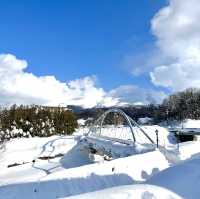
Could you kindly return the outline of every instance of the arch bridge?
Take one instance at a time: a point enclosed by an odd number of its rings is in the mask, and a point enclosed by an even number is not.
[[[153,140],[137,122],[136,122],[123,111],[120,109],[114,108],[108,110],[101,115],[94,123],[87,134],[86,133],[86,137],[100,138],[126,144],[129,144],[138,142],[142,140],[148,143],[155,144]]]

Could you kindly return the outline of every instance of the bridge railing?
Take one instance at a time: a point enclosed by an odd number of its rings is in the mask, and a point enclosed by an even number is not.
[[[143,135],[147,140],[148,138],[149,142],[154,144],[154,142],[146,132],[131,118],[123,111],[120,109],[115,108],[109,110],[104,113],[96,120],[94,124],[90,129],[87,135],[90,136],[100,137],[105,138],[118,140],[122,141],[126,140],[131,141],[135,143],[137,140],[137,136],[139,135]],[[109,116],[110,118],[111,116],[111,120],[114,118],[121,121],[121,125],[120,123],[117,124],[113,121],[108,121]],[[114,116],[118,115],[115,118]]]

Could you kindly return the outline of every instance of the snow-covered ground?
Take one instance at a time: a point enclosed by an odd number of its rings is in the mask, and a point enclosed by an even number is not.
[[[163,144],[159,149],[144,153],[116,159],[107,162],[98,156],[94,156],[92,160],[87,151],[83,150],[79,142],[80,136],[84,132],[88,130],[81,129],[72,136],[54,136],[47,138],[24,138],[11,140],[1,147],[0,152],[0,199],[42,199],[46,198],[50,199],[61,198],[72,196],[76,198],[127,198],[140,198],[144,199],[153,198],[176,198],[185,197],[185,189],[182,193],[180,188],[186,186],[190,187],[192,198],[197,198],[197,192],[191,188],[193,184],[195,188],[200,185],[198,179],[200,175],[197,170],[197,166],[199,162],[200,142],[189,142],[176,145],[171,141],[171,136],[167,130],[157,126],[160,132],[159,137]],[[150,127],[146,126],[146,131],[150,134],[154,135],[155,127]],[[169,169],[169,175],[174,175],[173,180],[174,189],[169,185],[170,179],[167,174]],[[184,179],[192,179],[187,181],[187,184],[180,180],[184,174],[184,170],[188,172]],[[194,172],[194,176],[189,174],[190,168]],[[164,149],[169,144],[174,147]],[[192,159],[190,163],[187,159]],[[183,168],[180,173],[179,168]],[[137,184],[143,183],[142,186]],[[176,181],[178,185],[176,189]],[[147,184],[153,184],[152,186]]]
[[[196,129],[194,128],[200,129],[200,120],[188,119],[186,119],[182,121],[173,120],[175,121],[167,121],[160,123],[160,125],[168,128],[183,128],[188,129],[186,128],[192,129]]]
[[[69,197],[66,199],[104,199],[102,198],[111,199],[158,199],[181,199],[181,197],[171,191],[161,187],[153,185],[142,184],[138,185],[139,184],[136,185],[120,186],[103,190],[90,193]]]
[[[178,194],[184,198],[191,199],[199,199],[200,193],[200,172],[199,168],[200,162],[200,155],[196,155],[196,157],[192,159],[186,161],[182,163],[169,168],[159,173],[158,175],[154,176],[149,180],[147,180],[147,183],[150,184],[157,185],[170,190]]]

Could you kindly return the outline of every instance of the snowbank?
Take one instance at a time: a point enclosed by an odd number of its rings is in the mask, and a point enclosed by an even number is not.
[[[180,160],[185,160],[196,157],[197,156],[200,154],[200,142],[198,141],[191,141],[189,142],[180,143],[179,146],[179,156]]]
[[[182,121],[173,120],[175,121],[166,121],[159,124],[162,126],[168,128],[192,128],[190,129],[195,128],[193,129],[198,128],[200,128],[200,120],[188,119],[186,119]]]
[[[9,184],[26,182],[33,181],[37,181],[45,176],[58,171],[63,170],[74,167],[78,167],[84,165],[92,163],[87,154],[83,153],[79,148],[77,144],[77,139],[73,136],[53,136],[46,138],[28,138],[14,139],[6,143],[1,150],[0,155],[0,185],[4,185]]]
[[[169,168],[156,175],[146,182],[153,185],[157,185],[167,189],[173,192],[178,194],[184,198],[191,199],[199,199],[200,193],[200,188],[199,190],[200,184],[200,178],[199,180],[200,172],[199,166],[200,164],[200,156],[198,156],[194,159],[191,159],[178,165]]]
[[[8,181],[0,187],[0,195],[5,199],[28,199],[43,199],[45,198],[52,199],[65,197],[88,192],[95,191],[111,187],[122,185],[127,185],[140,182],[143,182],[160,171],[165,169],[170,165],[163,155],[163,154],[157,151],[147,153],[118,159],[108,162],[102,162],[69,169],[62,169],[52,173],[48,174],[44,172],[42,176],[37,176],[36,171],[38,169],[32,170],[28,170],[34,173],[32,182],[31,179],[26,180],[26,178],[23,179],[23,171],[29,168],[30,169],[30,165],[25,165],[21,171],[22,178],[19,178],[19,171],[18,169],[22,166],[11,168],[14,169],[12,178],[16,177],[17,178],[9,182]],[[18,175],[14,176],[16,172]],[[38,178],[37,181],[35,175]]]
[[[59,154],[64,154],[72,148],[77,143],[74,139],[74,136],[50,136],[52,137],[44,138],[35,137],[33,138],[23,138],[13,139],[5,143],[0,150],[0,169],[5,168],[9,165],[15,163],[19,163],[19,164],[32,161],[33,160],[40,156],[40,157],[45,156],[53,156]]]
[[[135,185],[121,186],[117,187],[94,192],[80,195],[69,197],[67,198],[70,199],[104,199],[102,198],[111,199],[132,199],[130,198],[139,199],[181,199],[181,197],[174,193],[164,188],[157,186],[143,184],[139,184],[141,185]]]
[[[86,121],[87,120],[82,119],[78,119],[77,121],[79,126],[84,126]]]
[[[148,117],[143,117],[145,118],[139,118],[138,121],[139,124],[144,124],[142,125],[147,124],[148,124],[152,122],[153,119]]]

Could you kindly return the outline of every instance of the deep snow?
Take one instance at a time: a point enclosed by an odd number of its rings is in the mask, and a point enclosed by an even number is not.
[[[103,190],[90,193],[69,197],[66,198],[69,199],[104,199],[102,198],[111,199],[181,199],[183,198],[179,196],[171,191],[161,187],[153,185],[141,184],[140,185],[136,185],[120,186]]]
[[[184,198],[191,199],[199,199],[200,195],[200,171],[199,167],[200,163],[200,154],[196,154],[193,158],[184,162],[167,169],[161,172],[157,175],[152,177],[151,179],[147,180],[147,183],[150,184],[157,185],[170,190],[178,194]]]
[[[160,126],[162,126],[170,129],[171,128],[179,128],[188,129],[186,128],[196,129],[200,128],[200,120],[188,119],[186,119],[182,121],[172,120],[174,121],[165,121],[161,123],[160,122]]]
[[[185,171],[189,172],[185,177],[190,177],[186,184],[195,198],[197,193],[193,190],[199,186],[197,166],[200,163],[198,159],[195,160],[190,167],[184,161],[190,159],[188,158],[199,158],[200,148],[199,142],[193,142],[183,143],[178,146],[171,142],[171,136],[167,130],[161,132],[159,137],[163,144],[160,149],[149,152],[116,159],[109,161],[105,161],[97,156],[94,156],[92,160],[86,151],[81,148],[78,142],[80,135],[86,130],[82,129],[73,136],[55,136],[47,138],[29,138],[15,139],[7,143],[1,148],[0,157],[0,199],[42,199],[46,198],[50,199],[61,198],[65,198],[69,196],[77,196],[79,198],[81,194],[95,191],[99,191],[86,195],[82,195],[81,198],[88,197],[93,198],[98,195],[100,199],[107,195],[111,198],[119,198],[121,192],[125,194],[120,198],[127,198],[134,193],[135,198],[179,198],[172,193],[173,192],[184,197],[185,192],[180,190],[178,185],[176,190],[176,182],[179,184],[185,182],[180,180]],[[169,175],[174,175],[174,189],[169,186],[170,178],[164,173],[168,172],[169,167]],[[170,169],[177,168],[181,165],[184,169],[186,164],[186,169],[179,172],[179,168],[171,173]],[[147,127],[150,133],[154,133],[155,127]],[[7,166],[15,163],[23,165],[15,166],[8,168]],[[195,175],[188,175],[191,168],[195,173]],[[130,187],[120,187],[112,188],[114,186],[130,185]],[[150,186],[146,184],[147,182],[158,186]],[[133,185],[139,183],[144,183],[147,185]],[[160,188],[159,186],[170,189],[168,190]],[[110,189],[104,191],[105,187]],[[167,149],[163,147],[168,145]],[[163,180],[160,180],[160,175]],[[191,188],[194,184],[194,189]]]

